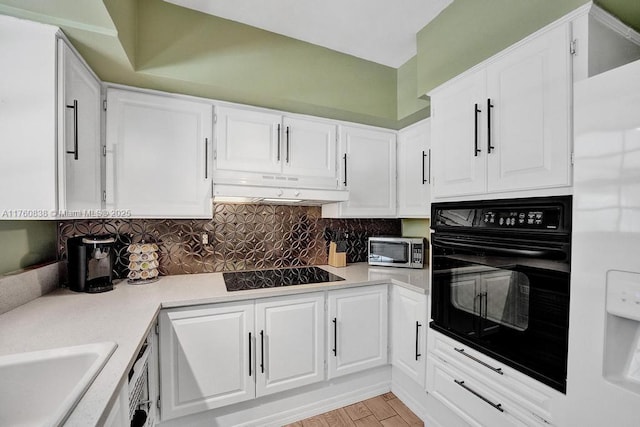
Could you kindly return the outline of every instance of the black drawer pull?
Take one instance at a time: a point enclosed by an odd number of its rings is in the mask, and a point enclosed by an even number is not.
[[[496,409],[501,412],[504,412],[504,409],[502,408],[502,404],[497,403],[499,404],[494,403],[488,399],[466,385],[465,385],[464,381],[459,381],[454,379],[454,382],[477,397],[484,401]]]
[[[501,368],[496,368],[473,356],[465,352],[465,350],[460,348],[455,348],[454,346],[454,350],[461,354],[478,363],[484,366],[501,375],[505,375]]]

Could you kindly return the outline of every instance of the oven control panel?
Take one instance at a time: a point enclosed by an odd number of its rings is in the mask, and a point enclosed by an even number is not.
[[[556,209],[541,209],[529,210],[507,209],[489,209],[481,211],[479,227],[494,228],[517,228],[540,229],[558,229],[559,219],[560,212]]]

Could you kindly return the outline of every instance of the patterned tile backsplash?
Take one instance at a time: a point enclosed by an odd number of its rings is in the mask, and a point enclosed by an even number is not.
[[[120,278],[126,277],[129,263],[127,249],[128,244],[144,241],[157,243],[160,249],[159,270],[161,275],[230,271],[327,264],[329,240],[332,232],[348,233],[347,254],[348,263],[366,261],[368,237],[384,235],[401,236],[401,221],[394,219],[321,219],[321,207],[266,205],[215,204],[213,220],[189,219],[135,219],[71,220],[58,222],[58,255],[60,260],[66,260],[66,242],[69,237],[88,234],[111,234],[116,237],[114,275]],[[203,244],[203,234],[207,235],[209,244]]]

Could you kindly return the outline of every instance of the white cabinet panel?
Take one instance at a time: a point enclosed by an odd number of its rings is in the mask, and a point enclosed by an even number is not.
[[[362,217],[366,218],[385,217],[395,217],[396,211],[396,133],[389,131],[367,128],[343,126],[340,131],[340,170],[342,186],[349,190],[349,201],[322,206],[323,217]]]
[[[399,132],[397,147],[398,152],[397,161],[397,192],[398,196],[397,215],[402,218],[411,217],[430,217],[431,155],[430,149],[431,131],[430,118]]]
[[[481,122],[486,101],[485,90],[485,72],[482,70],[455,81],[432,96],[432,143],[433,191],[434,197],[445,197],[457,195],[476,194],[484,192],[486,188],[486,150],[484,144],[484,134],[481,130]]]
[[[281,114],[262,112],[224,107],[216,107],[216,171],[220,170],[253,172],[276,173],[280,172],[282,155],[280,139],[281,135]]]
[[[387,303],[388,291],[387,284],[349,289],[328,292],[328,346],[328,377],[333,378],[386,364],[387,360],[388,319],[387,315],[388,307]]]
[[[212,217],[211,195],[211,169],[210,165],[212,125],[212,106],[208,103],[109,88],[107,95],[108,106],[107,115],[107,207],[131,210],[133,217]]]
[[[427,310],[427,304],[426,295],[422,294],[397,286],[393,286],[391,300],[391,310],[392,364],[404,372],[424,388],[425,384],[426,360]]]
[[[570,136],[571,58],[567,51],[569,40],[567,27],[561,26],[538,37],[487,67],[487,85],[492,107],[487,124],[487,146],[493,147],[488,156],[488,189],[495,192],[516,189],[525,189],[569,184]]]
[[[249,374],[253,363],[249,356],[251,343],[249,336],[253,329],[254,317],[254,302],[212,305],[201,309],[180,309],[160,312],[161,416],[165,420],[195,413],[250,399],[255,397],[255,387],[253,379]]]
[[[329,186],[337,187],[336,170],[337,125],[290,117],[284,117],[283,122],[285,138],[283,173],[287,175],[297,175],[329,179]]]
[[[101,209],[102,205],[102,147],[100,142],[101,106],[101,90],[100,83],[72,51],[63,40],[58,40],[58,62],[60,69],[60,78],[59,87],[61,95],[58,108],[59,118],[59,162],[62,166],[59,170],[59,197],[61,210]]]
[[[258,341],[256,357],[256,395],[261,396],[324,380],[324,293],[319,293],[308,294],[263,300],[256,302],[256,337]]]

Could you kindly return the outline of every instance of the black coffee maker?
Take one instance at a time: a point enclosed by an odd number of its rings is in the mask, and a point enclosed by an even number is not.
[[[77,292],[98,293],[113,290],[113,267],[115,255],[114,250],[115,237],[111,235],[89,235],[70,238],[67,241],[68,275],[70,289]]]

